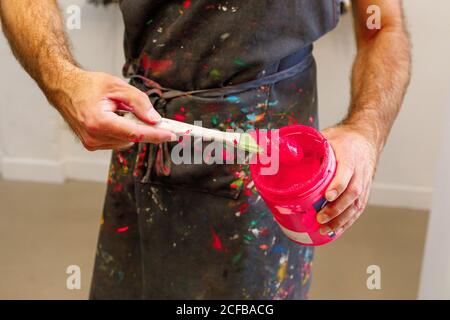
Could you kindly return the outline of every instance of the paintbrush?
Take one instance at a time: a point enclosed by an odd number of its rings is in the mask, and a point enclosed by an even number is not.
[[[207,141],[216,141],[225,143],[225,144],[233,146],[239,149],[253,153],[261,153],[263,150],[257,143],[253,137],[248,133],[226,132],[202,127],[170,119],[162,118],[160,122],[150,126],[157,128],[167,130],[179,136],[189,135],[195,137],[199,137]],[[141,125],[150,125],[137,118],[132,112],[124,110],[118,110],[116,113]]]

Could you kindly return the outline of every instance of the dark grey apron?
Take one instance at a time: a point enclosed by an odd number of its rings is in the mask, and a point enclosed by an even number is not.
[[[255,189],[246,164],[174,164],[169,154],[177,142],[158,145],[140,144],[126,151],[114,152],[110,172],[108,190],[103,216],[91,292],[92,299],[117,298],[172,299],[305,299],[309,286],[313,249],[290,242],[278,228],[264,202]],[[142,54],[132,69],[143,76],[132,75],[131,83],[149,95],[155,107],[163,116],[191,123],[201,119],[203,126],[222,130],[231,129],[269,129],[299,123],[317,127],[316,65],[310,51],[313,47],[309,44],[284,58],[266,64],[253,80],[235,83],[227,80],[227,85],[197,87],[198,80],[182,83],[191,74],[180,75],[180,86],[170,90],[162,74],[154,74],[155,68],[162,64],[142,62]],[[278,1],[284,3],[303,4],[306,11],[315,6],[302,1]],[[328,15],[321,11],[323,18],[335,19],[336,11]],[[266,3],[268,7],[277,6],[273,1],[260,1],[260,5]],[[327,3],[334,9],[334,1],[320,1],[321,5]],[[200,1],[205,5],[214,1]],[[336,22],[326,20],[329,26]]]

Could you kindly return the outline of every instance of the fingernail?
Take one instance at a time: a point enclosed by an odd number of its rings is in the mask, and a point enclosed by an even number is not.
[[[328,227],[323,227],[319,229],[320,234],[323,235],[324,235],[330,232],[331,231],[333,231]]]
[[[149,120],[153,121],[158,122],[161,120],[161,117],[159,113],[153,108],[152,108],[148,111],[147,115],[149,119]]]
[[[337,198],[338,192],[335,190],[330,190],[332,191],[328,191],[325,196],[327,200],[327,201],[331,202],[335,200]]]
[[[325,214],[322,213],[317,215],[317,221],[321,224],[327,223],[330,220],[329,217]]]
[[[319,231],[321,235],[327,235],[331,238],[333,238],[337,235],[336,234],[333,230],[328,227],[323,227],[325,228],[321,228]]]

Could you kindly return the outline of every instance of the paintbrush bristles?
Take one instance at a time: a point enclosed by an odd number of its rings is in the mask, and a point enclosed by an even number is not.
[[[246,133],[242,133],[237,146],[236,147],[242,150],[244,150],[253,153],[262,153],[263,149],[259,146],[255,140],[250,134]]]

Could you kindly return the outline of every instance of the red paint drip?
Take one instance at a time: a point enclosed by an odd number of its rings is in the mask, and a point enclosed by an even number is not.
[[[239,212],[242,214],[244,214],[247,210],[249,206],[249,204],[247,203],[243,203],[239,208]]]
[[[159,74],[164,72],[170,68],[173,64],[173,60],[153,60],[148,57],[145,53],[142,59],[142,66],[146,72],[150,70],[153,74]]]
[[[270,247],[266,244],[262,244],[258,247],[262,250],[266,250]]]
[[[119,152],[118,151],[117,156],[119,163],[125,166],[128,166],[128,162],[127,159],[123,156],[122,152]]]
[[[147,145],[144,145],[141,152],[137,155],[137,161],[136,159],[137,164],[134,169],[133,174],[133,176],[138,177],[140,172],[142,169],[144,162],[145,155],[147,150]]]
[[[123,184],[119,182],[120,183],[115,184],[115,185],[112,191],[113,193],[122,191],[123,189]]]
[[[299,121],[294,117],[290,115],[288,115],[288,125],[294,125],[299,123]]]
[[[185,0],[183,4],[183,6],[186,10],[187,9],[191,6],[191,1],[189,0]]]
[[[123,226],[125,227],[121,227],[116,229],[117,231],[117,232],[121,233],[125,232],[129,230],[129,227],[127,226]]]
[[[267,236],[268,234],[268,229],[266,226],[265,228],[261,228],[259,231],[259,235],[262,236]]]
[[[186,116],[182,114],[177,113],[175,114],[174,115],[174,120],[180,121],[183,122],[186,120]]]
[[[212,246],[215,250],[221,251],[224,250],[223,247],[221,240],[213,228],[211,226],[211,231],[213,239]]]

